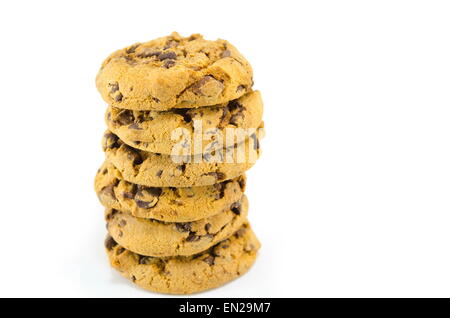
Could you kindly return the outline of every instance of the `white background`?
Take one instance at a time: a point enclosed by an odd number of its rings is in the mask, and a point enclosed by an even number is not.
[[[0,41],[1,165],[0,296],[156,297],[160,295],[140,290],[109,268],[103,248],[105,229],[102,209],[93,191],[93,178],[103,159],[100,141],[104,129],[103,116],[106,106],[94,86],[95,75],[103,59],[114,50],[177,31],[183,35],[202,33],[209,39],[224,38],[235,44],[253,65],[255,76],[255,87],[263,92],[267,136],[263,142],[264,156],[249,173],[250,220],[263,245],[258,261],[247,275],[221,288],[197,295],[207,297],[317,297],[343,297],[450,296],[450,148],[450,3],[443,1],[109,1],[3,1],[0,5]]]

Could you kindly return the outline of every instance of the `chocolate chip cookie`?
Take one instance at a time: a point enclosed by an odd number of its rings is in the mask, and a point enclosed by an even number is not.
[[[117,108],[141,110],[166,110],[174,108],[191,108],[221,104],[240,97],[250,90],[253,83],[251,66],[243,56],[231,44],[224,40],[209,41],[204,39],[201,35],[195,34],[188,37],[182,37],[175,32],[170,35],[144,43],[138,43],[117,51],[110,55],[103,63],[96,79],[96,85],[104,100],[109,104]]]
[[[165,154],[171,154],[176,145],[190,145],[191,154],[195,154],[194,147],[194,136],[198,136],[201,146],[197,153],[208,152],[208,145],[212,145],[218,132],[225,142],[229,128],[247,129],[252,128],[258,128],[262,121],[263,105],[259,91],[253,91],[235,100],[220,105],[191,109],[180,109],[168,111],[142,111],[122,109],[111,106],[107,109],[105,120],[110,131],[119,136],[121,140],[132,147],[151,152]]]
[[[198,163],[192,155],[187,158],[174,158],[172,156],[152,153],[136,149],[129,146],[121,141],[118,136],[109,131],[104,134],[103,141],[103,148],[106,154],[108,161],[114,165],[120,172],[124,180],[134,183],[151,187],[186,187],[212,185],[227,180],[236,178],[252,167],[259,156],[260,152],[259,141],[255,133],[243,143],[235,147],[223,149],[220,153],[216,153],[214,157],[203,157]],[[187,159],[191,162],[185,162]]]
[[[205,250],[223,240],[227,238],[240,228],[245,221],[247,216],[248,206],[248,201],[245,196],[238,202],[228,210],[214,215],[210,217],[190,222],[164,222],[152,219],[137,218],[125,213],[112,209],[107,209],[105,215],[109,234],[121,245],[129,250],[142,255],[162,257],[166,256],[187,255],[195,254]]]
[[[149,218],[169,222],[189,222],[209,217],[226,210],[237,204],[242,198],[245,189],[246,179],[244,175],[234,179],[221,182],[210,186],[177,188],[169,187],[147,187],[127,182],[122,177],[120,173],[112,164],[105,162],[98,171],[95,180],[95,190],[101,203],[108,208],[119,210],[137,217],[144,218]]]
[[[240,276],[249,270],[256,258],[260,244],[247,222],[232,236],[207,250],[196,255],[159,258],[144,256],[131,252],[120,245],[109,235],[105,241],[105,245],[111,265],[119,271],[122,275],[142,288],[156,292],[171,294],[191,294],[220,286]]]

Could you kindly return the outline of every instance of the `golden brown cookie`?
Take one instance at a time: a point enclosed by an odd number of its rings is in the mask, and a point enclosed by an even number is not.
[[[109,234],[121,245],[129,250],[142,255],[155,256],[159,257],[196,254],[205,250],[230,236],[242,226],[246,219],[248,210],[248,199],[244,196],[241,201],[236,203],[231,209],[214,215],[210,217],[191,222],[164,222],[151,219],[136,218],[128,214],[112,209],[106,209],[105,215]]]
[[[109,104],[119,108],[141,110],[166,110],[174,108],[193,108],[203,106],[220,104],[238,98],[250,90],[253,83],[251,66],[243,56],[231,44],[224,40],[208,41],[198,34],[194,34],[189,37],[182,37],[175,32],[170,35],[144,43],[138,43],[113,53],[104,61],[97,76],[96,83],[98,89],[105,101]]]
[[[258,240],[247,223],[246,223],[232,236],[207,250],[196,255],[159,258],[144,256],[134,253],[121,246],[109,235],[105,241],[105,245],[111,265],[125,277],[142,288],[155,292],[171,294],[190,294],[218,287],[242,275],[249,270],[256,258],[260,245]]]
[[[118,136],[109,131],[104,134],[103,143],[103,148],[106,154],[107,160],[115,166],[120,172],[124,180],[129,182],[152,187],[181,187],[202,186],[215,184],[223,181],[233,179],[243,174],[254,165],[260,153],[259,141],[255,133],[243,143],[234,148],[228,148],[218,153],[213,157],[204,157],[198,161],[193,156],[189,156],[190,162],[182,162],[183,158],[175,158],[171,156],[152,153],[132,148],[121,141]]]
[[[147,187],[127,182],[122,177],[120,173],[112,164],[105,162],[98,171],[95,178],[95,190],[101,203],[107,208],[115,209],[142,218],[149,218],[167,222],[189,222],[209,217],[228,209],[240,201],[244,193],[246,180],[245,176],[240,176],[234,179],[221,182],[210,186],[178,188],[168,187]]]
[[[177,144],[190,144],[191,154],[208,152],[208,146],[215,140],[218,133],[226,140],[229,129],[257,129],[262,122],[263,106],[261,95],[257,90],[227,103],[210,107],[205,107],[193,109],[180,109],[168,111],[142,111],[122,109],[111,106],[107,109],[105,120],[110,131],[119,136],[121,140],[132,147],[151,152],[165,154],[172,154],[172,151]],[[194,152],[194,139],[195,135],[201,141],[201,147]]]

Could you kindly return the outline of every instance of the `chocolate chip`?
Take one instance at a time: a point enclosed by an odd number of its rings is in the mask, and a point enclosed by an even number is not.
[[[132,184],[130,192],[123,192],[123,195],[122,193],[123,198],[128,199],[134,199],[135,196],[137,191],[138,186],[136,184]]]
[[[176,53],[172,51],[167,51],[169,52],[165,52],[158,55],[158,59],[162,61],[168,59],[176,59],[177,57]]]
[[[203,175],[209,175],[215,177],[217,181],[221,181],[225,179],[226,177],[225,173],[219,172],[210,172]]]
[[[118,142],[119,138],[114,134],[110,133],[106,133],[104,136],[103,141],[103,148],[104,150],[109,149],[119,148],[119,146],[120,146]]]
[[[208,232],[211,228],[211,224],[209,223],[207,223],[207,225],[206,223],[204,227],[205,231],[207,231]]]
[[[203,259],[204,263],[205,262],[209,265],[211,266],[214,265],[214,259],[216,259],[212,256],[210,255]]]
[[[112,250],[117,244],[117,243],[109,234],[105,240],[104,244],[107,250]]]
[[[136,123],[134,123],[128,126],[129,129],[139,130],[143,130],[143,128],[139,127],[140,126]]]
[[[223,183],[217,183],[213,185],[216,191],[218,191],[218,192],[215,197],[216,200],[222,199],[224,196],[225,184]]]
[[[229,112],[230,112],[228,107],[223,107],[222,109],[222,113],[220,117],[220,121],[218,125],[219,128],[224,128],[227,124],[227,120],[226,120],[228,116]]]
[[[149,209],[151,206],[150,205],[152,202],[143,201],[139,200],[135,200],[135,201],[138,206],[139,207],[145,209]]]
[[[150,49],[146,48],[148,49],[145,49],[137,55],[140,58],[147,58],[155,56],[159,56],[161,53],[161,51],[154,51]]]
[[[119,90],[119,85],[116,81],[115,83],[112,83],[108,84],[110,88],[109,92],[112,94]]]
[[[125,249],[124,248],[120,248],[118,249],[117,250],[116,255],[119,255],[123,253],[124,251],[125,253]]]
[[[183,165],[179,165],[178,164],[177,169],[180,170],[183,174],[186,168],[186,164],[181,164]]]
[[[120,93],[119,93],[115,96],[114,100],[117,102],[121,102],[123,98],[123,95]]]
[[[156,187],[147,187],[146,190],[147,191],[154,196],[158,197],[160,196],[162,192],[162,188]]]
[[[140,185],[138,187],[138,191],[137,195],[140,196],[144,196],[145,194],[145,192],[155,197],[159,197],[160,196],[162,192],[162,188],[158,187],[147,187]]]
[[[191,233],[186,239],[187,242],[194,242],[200,240],[200,236],[198,236],[193,233]]]
[[[221,58],[223,58],[231,56],[231,52],[230,50],[226,50],[221,53]]]
[[[226,178],[226,174],[222,172],[216,172],[216,176],[217,180],[218,180],[220,181],[225,179]]]
[[[105,218],[107,221],[111,221],[114,217],[115,214],[117,214],[117,210],[113,209],[112,209],[106,214]]]
[[[127,223],[126,220],[123,219],[119,221],[118,225],[119,227],[123,227],[126,226]]]
[[[126,145],[124,145],[124,149],[127,155],[128,160],[131,160],[135,166],[136,165],[142,164],[143,161],[139,153],[134,149]]]
[[[178,231],[183,232],[187,232],[191,231],[191,226],[192,226],[191,222],[188,222],[184,223],[175,223],[175,225]]]
[[[157,177],[161,177],[161,176],[163,172],[163,170],[159,170],[156,174]]]
[[[214,82],[221,83],[212,76],[208,75],[201,79],[193,85],[192,86],[192,90],[195,94],[200,95],[204,95],[204,93],[202,90],[203,87],[209,82],[216,81]],[[222,83],[222,87],[223,89],[223,85]]]
[[[232,112],[233,112],[241,108],[243,108],[243,107],[237,100],[233,100],[228,103],[227,108]]]
[[[230,209],[234,214],[239,215],[241,214],[241,211],[242,207],[241,202],[234,202],[230,207]]]
[[[115,119],[114,120],[115,123],[117,123],[121,125],[130,125],[134,123],[135,118],[133,112],[130,110],[121,110],[117,115]]]
[[[238,181],[239,187],[240,187],[242,191],[244,191],[246,186],[246,179],[243,177],[239,177]]]
[[[129,192],[123,192],[122,196],[124,197],[122,198],[128,199],[132,199],[134,198],[134,194]]]
[[[168,60],[164,63],[163,67],[167,68],[168,69],[174,66],[177,63],[173,60]]]
[[[174,40],[171,40],[167,42],[163,49],[164,49],[164,50],[169,48],[178,46],[179,44],[179,42]]]
[[[131,281],[134,283],[136,280],[136,278],[133,274],[131,277]]]
[[[135,53],[136,48],[140,46],[140,44],[137,44],[133,45],[130,47],[126,49],[126,53],[129,54]]]
[[[117,199],[116,198],[114,190],[114,185],[109,185],[105,187],[101,190],[102,194],[112,197],[113,199]]]
[[[239,85],[236,89],[236,92],[238,92],[243,90],[247,87],[243,85]]]
[[[177,198],[181,198],[181,196],[179,192],[179,189],[175,187],[169,187],[169,188]]]

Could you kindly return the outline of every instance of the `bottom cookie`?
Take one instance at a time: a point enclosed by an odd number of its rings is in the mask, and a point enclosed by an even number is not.
[[[123,248],[109,236],[105,239],[105,245],[111,265],[127,278],[142,288],[155,292],[171,294],[190,294],[218,287],[244,274],[254,263],[260,244],[247,222],[232,236],[207,250],[201,253],[190,256],[181,256],[158,258],[139,255]]]

